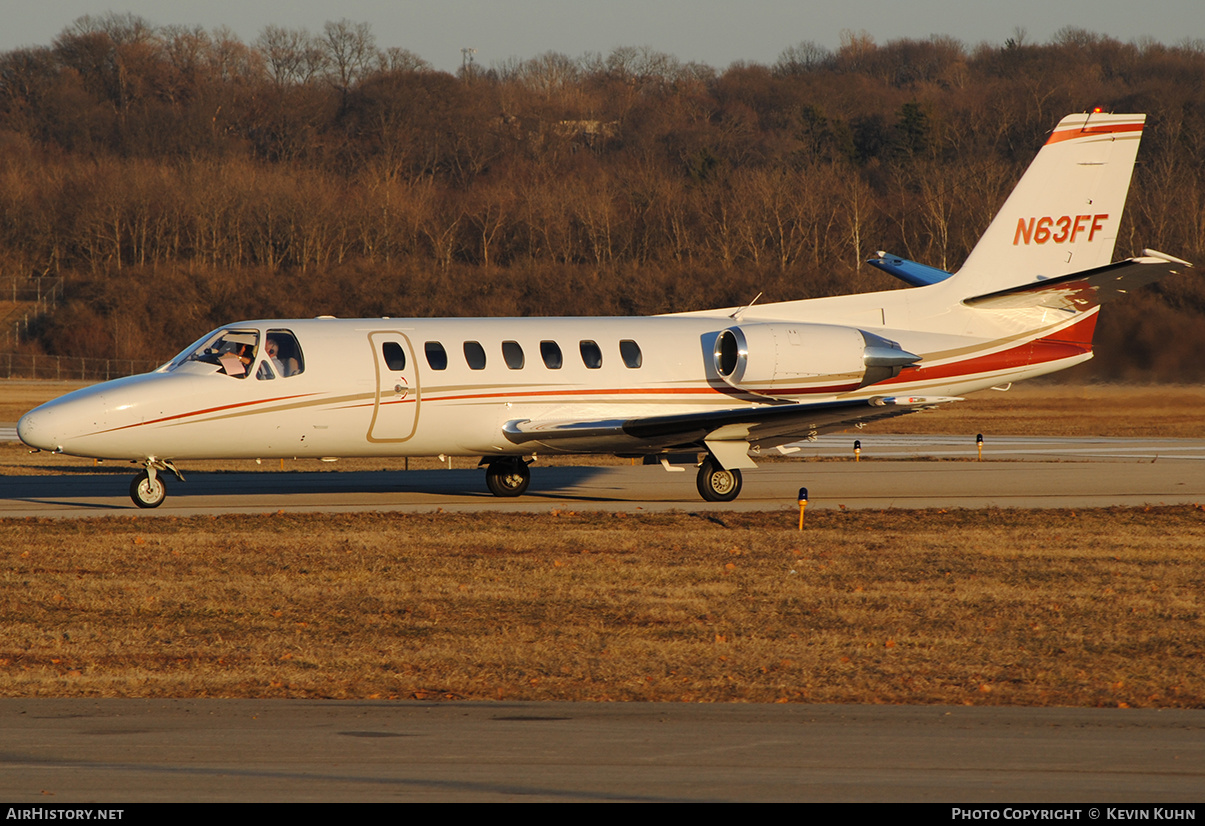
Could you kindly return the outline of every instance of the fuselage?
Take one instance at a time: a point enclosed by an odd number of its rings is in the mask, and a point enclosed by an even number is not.
[[[30,446],[76,455],[112,459],[160,459],[456,455],[503,456],[534,452],[531,445],[514,445],[503,433],[508,423],[613,420],[806,401],[840,400],[909,393],[956,395],[1060,369],[1090,358],[1095,311],[1077,314],[1044,310],[984,311],[961,306],[941,283],[932,287],[664,316],[628,318],[304,319],[247,321],[221,327],[156,371],[85,388],[30,411],[19,423],[19,436]],[[777,382],[736,384],[717,367],[717,336],[733,327],[779,335],[777,356],[753,353],[779,372]],[[835,353],[828,333],[842,328],[868,332],[920,357],[915,364],[874,382],[848,365],[853,357]],[[288,368],[269,355],[269,341],[283,343]],[[641,453],[641,443],[611,444],[609,450]],[[236,345],[247,364],[228,371]],[[581,445],[561,444],[541,448],[579,453]],[[222,343],[207,353],[205,341]]]

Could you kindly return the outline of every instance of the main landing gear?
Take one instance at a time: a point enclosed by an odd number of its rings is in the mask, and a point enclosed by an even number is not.
[[[725,470],[709,455],[700,465],[697,476],[697,488],[703,499],[710,502],[729,502],[737,499],[742,487],[742,475],[738,469]]]
[[[130,487],[130,495],[133,502],[140,508],[148,509],[158,507],[166,499],[166,486],[158,471],[165,470],[171,471],[180,481],[184,481],[183,477],[171,462],[153,459],[149,459],[145,461],[145,469],[132,480]]]
[[[528,467],[528,462],[519,457],[506,457],[489,460],[486,470],[486,478],[487,486],[494,495],[500,497],[516,497],[525,492],[530,483],[530,471]]]

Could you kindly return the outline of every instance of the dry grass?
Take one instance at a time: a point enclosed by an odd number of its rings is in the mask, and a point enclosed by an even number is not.
[[[1066,385],[1041,382],[1014,385],[1008,392],[984,391],[968,396],[964,401],[947,405],[938,410],[911,415],[873,425],[866,432],[930,434],[979,434],[1075,437],[1088,436],[1143,438],[1205,438],[1205,418],[1200,414],[1205,405],[1205,386]]]
[[[88,385],[86,382],[63,382],[16,379],[2,379],[0,383],[0,423],[16,422],[20,416],[37,406],[59,396]]]
[[[801,535],[789,513],[745,514],[362,515],[0,521],[0,696],[273,697],[744,701],[1195,707],[1205,706],[1204,512],[1188,507],[1085,511],[817,512]]]

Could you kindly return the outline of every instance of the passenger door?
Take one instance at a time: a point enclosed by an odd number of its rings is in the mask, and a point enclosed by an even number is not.
[[[368,334],[374,360],[376,375],[376,387],[372,417],[366,439],[373,443],[395,443],[407,441],[416,432],[421,396],[419,368],[414,349],[408,336],[398,331],[375,331]]]

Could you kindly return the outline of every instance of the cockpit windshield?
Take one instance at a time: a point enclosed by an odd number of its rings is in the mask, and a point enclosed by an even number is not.
[[[253,372],[258,380],[271,380],[277,378],[289,378],[304,372],[305,365],[301,347],[293,333],[286,329],[268,329],[265,335],[255,329],[220,329],[199,340],[162,368],[166,373],[180,370],[210,374],[217,373],[244,379]]]
[[[255,330],[236,330],[224,329],[203,340],[190,351],[183,352],[167,366],[167,371],[173,371],[189,364],[205,364],[217,366],[217,372],[239,378],[245,378],[258,353],[259,347],[259,332]]]

